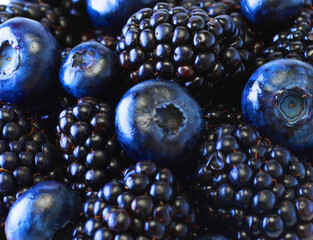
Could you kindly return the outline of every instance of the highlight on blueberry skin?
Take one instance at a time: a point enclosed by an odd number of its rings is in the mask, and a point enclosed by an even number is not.
[[[247,83],[243,93],[241,101],[243,116],[247,123],[251,124],[258,128],[262,134],[272,139],[276,143],[287,147],[292,150],[298,151],[313,147],[313,123],[312,112],[313,78],[313,70],[312,66],[299,60],[287,59],[278,59],[265,64],[256,70]]]
[[[64,184],[56,181],[47,181],[45,182],[39,183],[29,189],[18,198],[11,208],[5,223],[5,233],[8,240],[50,240],[56,231],[70,223],[80,214],[80,200],[74,192]]]
[[[125,24],[130,15],[134,13],[138,10],[142,8],[147,7],[158,2],[158,0],[107,0],[103,1],[95,0],[86,0],[86,6],[89,17],[93,24],[98,27],[103,29],[107,33],[116,33],[120,34],[120,31]]]
[[[56,85],[58,69],[61,59],[61,51],[58,43],[48,30],[39,22],[27,18],[17,17],[9,20],[0,25],[0,98],[1,100],[18,104],[34,104],[40,100],[41,102],[53,96],[54,92],[54,88]]]
[[[257,25],[265,26],[271,28],[280,24],[288,20],[288,18],[296,14],[301,8],[304,4],[304,0],[241,0],[241,10],[244,16],[251,22]]]
[[[115,125],[117,138],[126,153],[135,160],[152,160],[165,167],[178,167],[182,164],[185,164],[190,159],[202,136],[204,128],[204,119],[200,105],[196,101],[184,88],[175,82],[164,80],[148,80],[136,85],[126,92],[118,104],[115,115]]]
[[[70,51],[63,61],[59,73],[59,79],[64,89],[71,95],[76,98],[79,98],[87,96],[94,96],[92,97],[100,96],[107,92],[112,84],[117,72],[117,59],[115,53],[100,43],[94,41],[90,41],[78,45]]]

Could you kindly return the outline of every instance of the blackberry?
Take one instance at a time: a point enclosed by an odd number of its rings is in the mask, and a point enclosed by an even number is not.
[[[71,33],[72,29],[71,22],[69,18],[65,14],[61,8],[52,7],[46,3],[15,2],[4,5],[0,5],[0,24],[14,17],[25,17],[41,22],[52,34],[58,41],[62,48],[68,47],[72,47],[76,44],[75,40],[75,36]]]
[[[3,104],[0,109],[0,191],[0,222],[3,223],[8,211],[17,198],[26,190],[35,184],[47,180],[54,180],[63,181],[63,171],[60,165],[59,158],[56,147],[48,142],[46,134],[39,128],[34,119],[31,119],[28,114],[20,109],[16,106],[11,104]]]
[[[61,152],[62,158],[67,170],[67,177],[73,188],[83,192],[88,189],[91,188],[96,190],[102,186],[104,182],[109,181],[111,178],[119,176],[124,168],[130,161],[122,150],[118,142],[113,135],[114,134],[113,115],[114,113],[112,108],[109,104],[101,102],[97,102],[94,98],[86,97],[79,100],[75,106],[67,108],[60,113],[57,129],[58,141],[58,146]]]
[[[161,2],[155,5],[153,9],[148,8],[142,9],[133,15],[125,26],[122,31],[122,40],[118,43],[117,50],[119,54],[119,60],[120,66],[125,72],[127,82],[132,85],[142,81],[154,78],[173,80],[184,86],[189,90],[200,100],[207,103],[214,95],[219,96],[218,90],[231,85],[236,88],[241,88],[245,83],[246,78],[245,76],[249,71],[248,67],[251,60],[251,54],[245,50],[244,42],[240,36],[240,31],[231,17],[227,15],[221,15],[214,18],[209,17],[207,12],[199,7],[194,8],[190,11],[182,7],[177,7],[171,8],[169,4]],[[230,94],[234,95],[236,92],[233,88]]]
[[[246,19],[241,12],[240,7],[240,0],[182,0],[179,5],[184,7],[190,10],[196,7],[194,6],[199,6],[207,12],[210,17],[216,17],[220,15],[226,14],[230,16],[235,22],[240,31],[240,35],[244,42],[247,49],[253,54],[258,54],[261,50],[263,48],[264,42],[261,36],[260,32],[256,27],[251,25]]]
[[[313,28],[311,25],[313,14],[312,8],[308,7],[303,7],[299,13],[294,17],[290,18],[290,19],[282,28],[279,32],[275,33],[270,42],[268,43],[261,56],[255,59],[255,66],[259,67],[265,63],[276,59],[283,58],[290,58],[304,61],[312,65],[313,63]]]
[[[201,199],[206,218],[211,220],[211,225],[219,221],[220,226],[224,226],[221,222],[231,227],[234,233],[233,239],[311,239],[311,233],[313,229],[312,219],[313,197],[313,169],[306,163],[299,160],[283,147],[273,145],[266,139],[261,138],[258,133],[253,127],[246,125],[239,128],[234,125],[225,124],[216,128],[202,145],[201,152],[203,157],[198,166],[195,188]]]
[[[194,220],[194,215],[192,207],[184,193],[178,187],[174,176],[170,170],[165,168],[159,168],[155,163],[148,161],[142,161],[124,171],[124,177],[106,183],[99,191],[87,193],[86,200],[83,207],[84,220],[77,225],[73,233],[73,239],[77,240],[80,239],[123,239],[131,240],[136,239],[140,240],[153,239],[190,239]]]

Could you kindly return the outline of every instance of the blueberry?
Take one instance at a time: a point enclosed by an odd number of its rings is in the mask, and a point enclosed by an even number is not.
[[[154,4],[158,2],[157,0],[107,0],[104,2],[96,0],[86,0],[86,5],[87,11],[90,19],[95,26],[102,28],[105,32],[110,33],[119,33],[129,16],[135,12],[140,9]]]
[[[280,59],[268,63],[260,67],[251,77],[245,87],[241,100],[243,115],[246,122],[251,124],[258,128],[264,136],[268,137],[276,143],[287,147],[292,150],[301,150],[313,147],[313,133],[311,130],[313,126],[312,110],[313,80],[313,69],[310,65],[298,60],[288,59]]]
[[[32,104],[39,100],[47,99],[53,96],[56,83],[55,81],[61,59],[61,53],[59,45],[56,40],[51,34],[43,25],[36,21],[25,18],[17,17],[7,21],[0,25],[0,98],[2,100],[19,104]]]
[[[204,119],[201,108],[199,105],[184,88],[174,82],[162,80],[150,80],[141,83],[128,90],[120,101],[116,110],[115,117],[116,134],[120,143],[126,152],[135,160],[152,160],[163,166],[179,166],[190,159],[202,135],[204,128]]]
[[[80,214],[80,201],[72,190],[69,189],[65,184],[53,181],[47,181],[35,185],[18,198],[11,208],[5,223],[5,229],[7,240],[47,240],[51,239],[56,231],[60,228],[64,227],[75,219]]]
[[[63,61],[60,69],[59,76],[62,86],[67,92],[76,98],[79,98],[87,96],[99,96],[104,93],[107,92],[112,83],[117,71],[117,60],[114,52],[96,41],[90,41],[81,44],[72,49]]]
[[[241,0],[241,10],[245,17],[250,21],[255,24],[270,27],[276,26],[284,22],[294,15],[300,10],[304,3],[304,0]]]

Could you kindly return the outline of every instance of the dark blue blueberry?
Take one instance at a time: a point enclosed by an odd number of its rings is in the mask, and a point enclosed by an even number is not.
[[[25,18],[18,17],[9,20],[0,25],[0,99],[6,101],[21,104],[37,103],[53,96],[56,83],[58,69],[61,59],[61,53],[59,45],[56,40],[51,34],[43,25],[36,21]]]
[[[242,95],[242,100],[241,100],[243,115],[246,122],[253,125],[259,129],[262,134],[279,144],[287,147],[292,150],[300,150],[313,147],[313,133],[311,130],[313,126],[312,110],[313,82],[313,69],[310,65],[300,61],[291,59],[280,59],[268,63],[262,66],[252,75],[247,84]]]
[[[304,0],[241,0],[241,10],[245,17],[250,21],[255,24],[270,27],[276,26],[284,22],[299,11],[304,4]]]
[[[69,189],[65,184],[53,181],[48,181],[35,185],[18,198],[11,208],[5,223],[5,229],[7,240],[47,240],[51,239],[55,232],[60,228],[64,227],[75,219],[80,212],[80,201],[72,190]]]
[[[191,157],[202,135],[204,128],[204,121],[202,111],[199,105],[184,88],[174,82],[161,80],[151,80],[140,83],[129,90],[123,97],[117,107],[115,118],[116,134],[119,141],[126,152],[135,160],[152,160],[164,166],[178,167]]]
[[[103,29],[107,33],[120,33],[120,31],[130,15],[142,8],[152,5],[158,2],[158,0],[108,0],[104,1],[94,0],[87,0],[86,3],[87,11],[89,15],[90,19],[94,25]]]
[[[72,49],[63,61],[59,73],[60,81],[63,87],[68,93],[76,98],[80,98],[86,96],[100,96],[107,92],[115,77],[117,70],[117,60],[114,52],[96,41],[90,41],[81,44]]]

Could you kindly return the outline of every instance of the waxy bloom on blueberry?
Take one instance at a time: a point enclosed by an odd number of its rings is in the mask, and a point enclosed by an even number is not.
[[[300,150],[313,147],[313,120],[312,116],[313,110],[312,106],[313,84],[313,70],[312,66],[299,60],[287,59],[280,59],[268,63],[260,67],[251,77],[248,82],[242,95],[242,104],[243,116],[247,122],[255,126],[266,136],[281,145],[288,147],[292,150]]]
[[[90,19],[95,26],[102,28],[105,32],[110,33],[120,33],[121,28],[125,23],[131,14],[143,7],[147,7],[152,4],[153,4],[159,1],[157,0],[101,0],[86,0],[86,8]]]
[[[62,86],[67,92],[76,98],[79,98],[87,96],[103,96],[109,89],[117,72],[117,60],[114,52],[96,41],[90,41],[81,44],[72,49],[63,61],[60,69],[59,76]]]
[[[115,118],[116,134],[121,145],[128,154],[135,160],[152,160],[163,166],[178,167],[191,157],[202,136],[204,128],[204,119],[200,105],[196,101],[188,92],[188,91],[178,84],[174,82],[165,80],[150,80],[138,84],[126,92],[120,101],[116,110]]]
[[[59,45],[57,41],[45,27],[39,22],[27,18],[17,17],[7,21],[0,25],[0,98],[1,100],[18,104],[28,104],[38,102],[53,96],[57,77],[58,69],[61,59],[61,53]]]
[[[279,24],[283,23],[298,12],[304,4],[304,0],[241,0],[241,10],[242,12],[248,20],[257,25],[260,25],[268,27],[278,26]]]
[[[11,208],[5,223],[5,231],[7,240],[50,240],[56,231],[64,227],[75,219],[80,214],[80,200],[74,192],[63,183],[52,181],[45,181],[34,186],[21,195]]]

